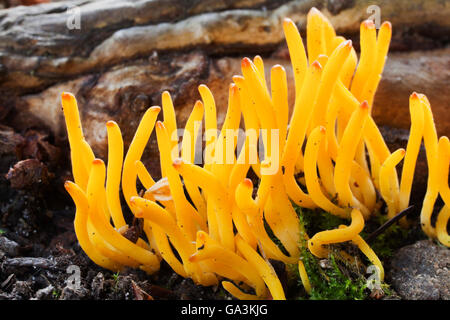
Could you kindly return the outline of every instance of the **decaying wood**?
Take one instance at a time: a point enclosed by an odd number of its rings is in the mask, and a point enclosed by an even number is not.
[[[203,82],[210,87],[217,99],[219,123],[221,123],[227,103],[228,86],[232,75],[240,73],[240,59],[247,55],[263,54],[267,70],[276,63],[282,64],[288,72],[290,87],[290,101],[293,102],[292,71],[286,53],[282,28],[282,19],[287,16],[299,24],[303,37],[307,11],[314,5],[328,16],[339,34],[352,38],[358,49],[359,22],[371,16],[367,9],[373,2],[351,0],[333,1],[306,0],[302,1],[234,0],[221,1],[201,0],[183,0],[101,1],[76,0],[50,3],[31,7],[19,7],[0,11],[0,123],[20,133],[32,128],[49,133],[53,143],[67,150],[66,134],[60,103],[60,92],[67,91],[74,93],[79,103],[86,137],[97,156],[105,158],[107,149],[105,121],[112,119],[119,123],[127,146],[132,137],[140,117],[148,106],[161,104],[161,92],[168,89],[174,98],[179,125],[183,126],[195,101],[200,98],[196,87]],[[431,101],[439,133],[450,135],[450,121],[447,109],[450,58],[449,49],[440,49],[448,43],[450,6],[447,2],[431,0],[397,1],[382,0],[376,2],[380,9],[381,21],[390,20],[394,28],[392,50],[405,51],[423,49],[435,50],[391,53],[375,100],[374,117],[378,123],[407,129],[409,125],[408,97],[414,91],[426,94]],[[155,148],[156,141],[152,138],[148,158],[155,173],[159,172]],[[77,11],[68,8],[80,8],[80,29],[68,28],[68,22]]]

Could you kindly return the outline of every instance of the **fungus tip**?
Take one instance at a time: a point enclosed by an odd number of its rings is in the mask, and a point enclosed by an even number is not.
[[[360,105],[361,109],[369,109],[369,105],[367,101],[368,100],[364,100]]]
[[[317,9],[318,8],[312,7],[308,13],[308,15],[321,15],[321,12]]]
[[[316,69],[321,70],[322,68],[322,67],[319,61],[315,60],[311,65],[311,67],[315,68]]]
[[[108,122],[107,120],[106,126],[108,127],[112,127],[116,125],[116,122],[111,120],[109,120]]]
[[[150,109],[151,112],[159,113],[161,109],[159,106],[152,106]]]
[[[373,20],[366,20],[362,22],[362,26],[367,29],[373,29],[375,28],[375,24],[374,24]]]
[[[164,129],[165,127],[163,122],[158,120],[156,123],[156,128],[159,129]]]
[[[324,126],[320,126],[320,128],[319,129],[322,134],[325,134],[326,132],[326,128]]]
[[[382,23],[381,28],[385,28],[391,30],[392,30],[392,24],[388,21],[386,21]]]
[[[192,254],[191,256],[189,256],[188,260],[191,262],[195,262],[197,259],[197,253]]]
[[[243,181],[243,185],[246,187],[251,188],[253,187],[253,183],[252,182],[249,178],[245,178]]]
[[[197,100],[194,105],[194,108],[203,108],[203,102],[201,100]]]
[[[64,184],[65,189],[68,190],[70,189],[72,183],[69,181],[65,181]]]
[[[68,92],[62,92],[61,96],[62,100],[67,101],[71,100],[71,99],[75,97],[70,93]]]
[[[272,69],[274,71],[278,71],[278,72],[280,71],[284,71],[284,67],[282,65],[278,64],[277,64],[273,66]]]
[[[417,92],[413,92],[411,95],[411,98],[414,99],[419,99],[419,96]]]
[[[283,23],[286,27],[288,24],[293,24],[293,22],[289,17],[288,19],[287,17],[283,19]]]
[[[93,160],[92,163],[94,165],[99,165],[103,164],[103,160],[97,158]]]
[[[243,58],[241,64],[242,68],[249,68],[251,65],[251,61],[248,57],[244,57],[246,58]]]
[[[344,42],[346,48],[351,49],[352,47],[352,40],[348,40]]]
[[[238,88],[236,84],[235,83],[231,83],[229,87],[229,89],[230,93],[235,94],[236,94],[239,89]]]
[[[405,149],[401,148],[400,151],[400,153],[403,157],[405,155],[406,151]]]
[[[172,164],[175,169],[181,168],[179,167],[183,164],[183,160],[180,158],[176,159],[172,162],[174,163]]]

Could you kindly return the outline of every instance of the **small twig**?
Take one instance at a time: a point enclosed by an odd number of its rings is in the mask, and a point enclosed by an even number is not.
[[[389,227],[410,212],[414,206],[410,206],[404,210],[400,212],[392,218],[387,221],[377,229],[368,236],[365,240],[366,242],[370,242],[373,240],[382,233]]]

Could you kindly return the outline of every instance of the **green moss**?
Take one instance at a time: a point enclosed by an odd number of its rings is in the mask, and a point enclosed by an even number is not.
[[[342,224],[348,224],[348,220],[343,219],[338,217],[323,210],[319,209],[314,210],[310,209],[302,208],[294,204],[294,208],[299,216],[309,235],[310,234],[314,234],[321,231],[333,229],[338,228]]]

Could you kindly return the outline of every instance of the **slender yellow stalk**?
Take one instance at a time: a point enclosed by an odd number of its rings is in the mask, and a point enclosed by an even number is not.
[[[326,133],[326,129],[323,127],[316,127],[311,133],[308,139],[305,151],[305,179],[309,194],[316,204],[326,211],[343,218],[348,218],[350,214],[350,210],[339,207],[334,204],[323,194],[317,174],[317,159],[320,147]]]
[[[294,176],[295,162],[301,150],[305,137],[307,128],[313,112],[313,107],[318,90],[318,85],[320,80],[322,68],[320,64],[314,61],[308,70],[304,85],[294,108],[293,114],[290,121],[290,126],[285,146],[281,163],[284,168],[284,182],[288,193],[290,197],[295,203],[304,207],[314,208],[315,205],[309,196],[305,194],[298,186]]]
[[[119,229],[126,225],[123,215],[121,207],[119,194],[123,157],[123,142],[120,129],[115,121],[108,121],[106,125],[108,136],[108,159],[106,185],[106,193],[107,203],[115,228]]]
[[[360,235],[356,235],[351,241],[364,253],[371,263],[377,267],[378,267],[380,279],[378,280],[383,281],[384,279],[384,269],[382,264],[380,260],[376,254]],[[345,229],[345,226],[341,226],[339,227],[344,227]]]
[[[232,207],[229,201],[227,192],[218,179],[212,173],[205,169],[192,164],[185,163],[180,159],[178,159],[173,162],[173,167],[184,177],[189,180],[197,182],[200,187],[208,193],[208,201],[214,202],[214,210],[216,213],[217,221],[219,228],[220,242],[227,248],[232,251],[234,251],[234,237],[232,219]]]
[[[439,178],[438,185],[440,194],[445,203],[439,214],[437,218],[436,225],[436,234],[439,241],[445,246],[450,247],[450,238],[447,232],[447,226],[450,215],[450,190],[448,182],[449,167],[450,161],[450,143],[447,137],[444,136],[439,139],[438,148],[438,166]]]
[[[360,26],[360,35],[361,55],[360,60],[353,79],[352,84],[351,91],[358,101],[364,101],[362,94],[367,81],[369,76],[372,72],[374,67],[377,52],[376,51],[377,42],[375,25],[372,20],[367,20],[362,22]]]
[[[67,129],[67,133],[70,146],[72,170],[75,183],[79,185],[85,192],[89,174],[89,168],[86,168],[81,160],[83,153],[81,143],[84,139],[80,117],[76,99],[71,93],[63,92],[61,95],[61,101]]]
[[[323,22],[320,11],[313,7],[307,14],[307,24],[306,28],[307,36],[307,43],[308,57],[309,61],[313,61],[317,59],[318,55],[326,53],[326,46],[324,37],[324,33]]]
[[[311,125],[311,129],[320,125],[326,126],[325,120],[331,96],[338,80],[340,72],[346,60],[350,54],[352,47],[351,39],[340,44],[330,56],[323,70],[322,77],[320,82],[316,101],[315,102],[312,121]]]
[[[277,126],[280,131],[279,135],[281,144],[279,145],[280,150],[283,150],[286,139],[288,122],[289,112],[288,100],[287,83],[286,73],[284,69],[281,65],[275,65],[271,70],[271,90],[273,103],[277,122]]]
[[[89,206],[89,217],[100,236],[122,253],[124,260],[128,262],[126,265],[135,266],[136,262],[150,268],[156,272],[159,268],[159,261],[153,253],[138,246],[124,237],[112,227],[110,223],[103,218],[101,211],[103,210],[100,196],[104,190],[105,174],[106,169],[102,160],[96,158],[93,162],[87,189],[87,194]]]
[[[138,194],[136,186],[137,170],[135,164],[136,161],[140,159],[143,153],[152,132],[158,115],[160,111],[160,107],[151,107],[146,111],[141,120],[130,145],[125,158],[123,166],[122,179],[122,192],[129,207],[130,205],[130,200],[132,196],[137,196]]]
[[[195,163],[196,144],[198,137],[200,127],[203,116],[204,110],[203,104],[201,101],[197,101],[186,123],[185,130],[183,135],[181,156],[184,161],[190,163]],[[205,199],[196,185],[192,182],[188,180],[184,180],[185,186],[199,214],[206,220],[207,218],[207,208]]]
[[[164,125],[166,126],[169,136],[171,151],[172,158],[173,160],[179,157],[178,142],[178,134],[177,130],[176,117],[173,103],[169,92],[165,90],[162,94],[162,107],[164,119]]]
[[[401,178],[400,189],[400,204],[399,209],[400,211],[404,210],[408,207],[416,163],[422,139],[424,126],[424,113],[418,95],[414,92],[410,97],[410,105],[411,123],[410,132],[405,155]]]
[[[311,293],[311,286],[308,275],[306,271],[305,267],[302,261],[300,259],[298,262],[298,269],[300,277],[301,280],[306,292],[309,294]]]
[[[205,168],[208,169],[213,162],[214,152],[214,148],[217,138],[217,122],[216,107],[214,98],[209,88],[205,85],[199,85],[198,89],[203,101],[205,114],[205,138],[206,142],[205,147]]]
[[[222,281],[222,284],[223,288],[233,296],[240,300],[257,300],[262,299],[255,295],[246,293],[243,292],[232,283],[228,281]]]
[[[383,71],[391,39],[392,33],[392,26],[390,22],[383,22],[380,28],[377,39],[376,47],[375,51],[376,55],[372,72],[369,76],[366,82],[362,95],[362,99],[368,101],[370,108],[372,108],[373,102],[374,97],[379,83],[381,79],[381,75]]]
[[[367,102],[363,102],[353,113],[346,128],[340,144],[339,146],[335,169],[335,187],[337,191],[338,199],[341,206],[358,208],[364,215],[367,218],[370,214],[365,206],[356,199],[353,195],[350,188],[349,183],[352,168],[351,164],[355,156],[357,146],[354,142],[360,140],[363,132],[366,121],[368,117],[368,106]]]
[[[388,157],[382,165],[380,171],[380,191],[383,198],[387,204],[388,208],[388,218],[390,219],[394,217],[399,211],[399,204],[396,199],[393,195],[395,194],[393,190],[394,186],[392,186],[391,182],[390,175],[395,168],[398,163],[402,160],[405,154],[405,150],[401,148],[397,150]]]
[[[266,261],[251,247],[238,235],[236,238],[236,245],[239,251],[243,256],[251,265],[257,272],[259,276],[263,279],[267,286],[274,300],[286,300],[283,288],[277,275],[275,271],[268,261]]]
[[[250,179],[246,179],[240,183],[236,189],[236,202],[238,206],[247,216],[248,222],[255,237],[261,244],[267,257],[276,259],[288,263],[296,263],[296,260],[284,255],[275,243],[269,237],[264,227],[262,213],[262,209],[260,209],[257,203],[252,197],[253,185]]]
[[[80,246],[90,259],[100,266],[115,272],[122,270],[123,266],[116,262],[101,254],[96,247],[91,241],[89,237],[87,225],[88,221],[88,213],[89,207],[87,198],[83,191],[79,186],[72,182],[66,181],[64,185],[66,190],[71,196],[76,206],[76,210],[74,224],[75,233],[79,242]]]
[[[423,203],[420,218],[423,231],[431,238],[436,238],[436,230],[431,224],[431,218],[435,202],[437,198],[439,190],[438,187],[438,181],[440,173],[437,170],[438,148],[438,138],[430,105],[428,101],[424,96],[419,94],[419,98],[423,107],[424,113],[424,142],[426,153],[428,169],[428,174],[427,189]]]
[[[285,18],[283,22],[283,28],[289,52],[292,65],[294,72],[295,89],[296,97],[296,101],[298,100],[301,89],[303,85],[303,81],[306,75],[308,67],[308,61],[302,39],[297,27],[293,21],[287,18]],[[310,58],[309,61],[315,61]]]
[[[205,230],[207,229],[206,222],[188,201],[185,196],[182,182],[178,173],[172,166],[172,163],[169,138],[167,130],[162,122],[158,121],[156,124],[156,130],[158,146],[160,153],[160,161],[162,172],[166,173],[169,184],[171,195],[175,205],[177,221],[178,224],[185,234],[188,239],[194,240],[198,229]]]
[[[331,230],[323,231],[318,233],[311,238],[308,242],[308,248],[315,256],[321,258],[327,258],[330,251],[322,246],[324,245],[349,241],[353,239],[363,230],[364,224],[364,220],[363,216],[359,210],[353,209],[351,213],[351,223],[348,227]]]

